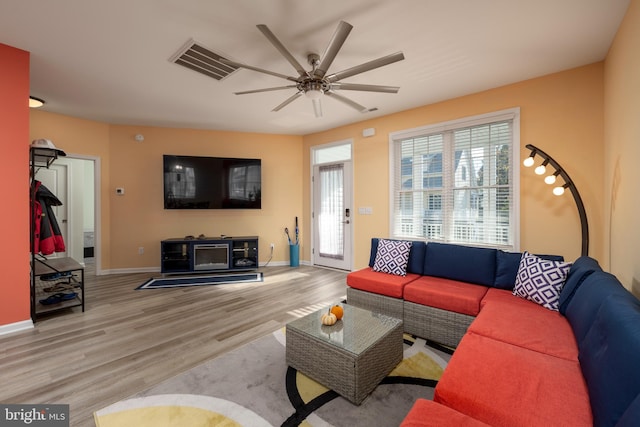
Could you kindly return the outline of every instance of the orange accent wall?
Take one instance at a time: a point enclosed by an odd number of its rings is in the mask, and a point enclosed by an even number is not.
[[[0,222],[0,234],[3,242],[0,246],[0,262],[2,266],[0,309],[0,325],[10,324],[30,319],[30,271],[29,222],[29,158],[27,141],[29,136],[29,110],[28,106],[29,88],[29,53],[0,43],[0,145],[2,149],[2,166],[0,170],[0,181],[3,185],[2,196],[2,204],[5,208],[5,214]]]

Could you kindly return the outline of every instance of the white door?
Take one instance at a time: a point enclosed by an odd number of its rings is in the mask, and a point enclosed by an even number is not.
[[[352,246],[352,227],[353,209],[351,205],[352,181],[351,162],[340,162],[335,163],[315,165],[313,169],[313,223],[314,233],[313,264],[346,270],[351,270]]]
[[[68,219],[67,186],[67,178],[68,172],[67,165],[63,164],[54,164],[47,168],[42,168],[37,171],[36,180],[40,181],[45,186],[62,202],[62,206],[54,206],[53,211],[58,224],[66,246],[69,240]],[[67,251],[55,253],[55,257],[67,257]],[[53,257],[54,253],[49,256]]]

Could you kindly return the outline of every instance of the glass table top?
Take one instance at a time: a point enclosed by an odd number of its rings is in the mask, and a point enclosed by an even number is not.
[[[340,304],[344,310],[344,317],[331,326],[321,324],[321,318],[323,314],[328,313],[329,307],[317,311],[291,322],[286,325],[287,330],[294,329],[299,332],[309,335],[319,340],[330,343],[344,350],[358,355],[377,342],[383,336],[388,333],[402,323],[400,319],[376,313],[346,304]]]

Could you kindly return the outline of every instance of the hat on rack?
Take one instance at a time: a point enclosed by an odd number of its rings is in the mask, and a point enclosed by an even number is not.
[[[35,139],[37,140],[33,140],[30,146],[32,148],[44,149],[48,149],[56,151],[57,155],[62,156],[66,156],[66,153],[62,150],[56,148],[52,141],[47,139]]]

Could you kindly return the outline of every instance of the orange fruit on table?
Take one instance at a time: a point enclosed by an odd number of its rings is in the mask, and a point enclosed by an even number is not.
[[[344,311],[342,307],[338,305],[334,305],[331,309],[330,312],[336,316],[337,320],[338,320],[342,319],[344,312]]]

